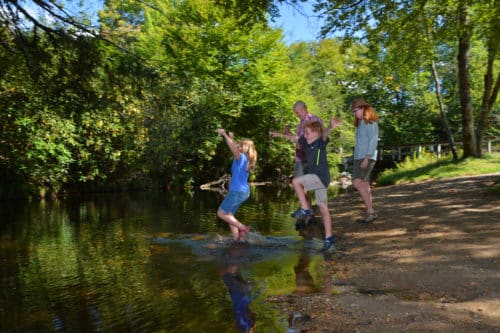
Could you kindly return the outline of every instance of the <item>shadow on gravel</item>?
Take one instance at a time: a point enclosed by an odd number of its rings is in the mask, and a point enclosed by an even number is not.
[[[334,231],[338,236],[337,248],[339,252],[335,265],[329,265],[331,280],[328,293],[306,300],[294,300],[299,306],[317,314],[312,320],[309,328],[320,333],[322,325],[330,325],[330,331],[398,331],[402,330],[440,332],[500,331],[500,195],[488,189],[499,184],[500,174],[496,174],[373,188],[374,205],[379,217],[374,223],[364,224],[355,221],[363,215],[363,206],[358,194],[350,190],[331,200],[330,206]],[[321,305],[336,310],[329,313],[313,310]],[[344,323],[332,327],[332,321]]]

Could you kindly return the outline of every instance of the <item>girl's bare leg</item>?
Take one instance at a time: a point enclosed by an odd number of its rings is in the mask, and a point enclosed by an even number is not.
[[[220,210],[218,210],[217,215],[220,218],[227,223],[228,223],[229,226],[234,240],[239,240],[239,230],[245,230],[246,226],[237,220],[234,216],[234,215],[229,213],[227,214]]]

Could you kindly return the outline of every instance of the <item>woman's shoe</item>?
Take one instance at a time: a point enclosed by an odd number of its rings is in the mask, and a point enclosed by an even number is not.
[[[368,223],[372,222],[378,218],[376,217],[378,217],[376,213],[374,212],[375,213],[368,214],[368,216],[367,217],[362,219],[358,219],[358,222],[364,223]]]

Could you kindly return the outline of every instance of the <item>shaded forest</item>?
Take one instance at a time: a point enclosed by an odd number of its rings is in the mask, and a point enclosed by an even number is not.
[[[53,196],[71,192],[140,189],[187,189],[216,179],[228,172],[231,157],[224,143],[214,130],[220,126],[234,133],[236,138],[248,137],[255,141],[260,158],[253,180],[273,180],[289,174],[293,163],[293,147],[286,141],[270,138],[269,131],[298,124],[291,105],[298,99],[306,101],[311,112],[325,118],[335,116],[344,119],[344,125],[333,134],[329,160],[333,175],[339,172],[342,155],[351,151],[355,139],[348,102],[361,95],[373,104],[379,113],[382,139],[385,144],[403,144],[433,141],[462,142],[463,148],[455,158],[481,157],[481,146],[485,138],[499,135],[500,108],[496,102],[500,83],[499,53],[500,39],[500,1],[367,1],[314,1],[316,13],[326,19],[318,41],[285,45],[282,31],[271,27],[268,22],[279,15],[278,4],[301,6],[301,1],[231,0],[198,0],[104,1],[98,17],[89,17],[76,1],[38,1],[0,1],[0,111],[0,198]]]

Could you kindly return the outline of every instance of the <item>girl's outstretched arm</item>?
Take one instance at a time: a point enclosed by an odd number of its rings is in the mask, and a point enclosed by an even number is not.
[[[239,159],[240,157],[240,152],[239,145],[238,143],[234,141],[232,133],[227,134],[224,129],[220,128],[215,131],[224,138],[235,159]]]

